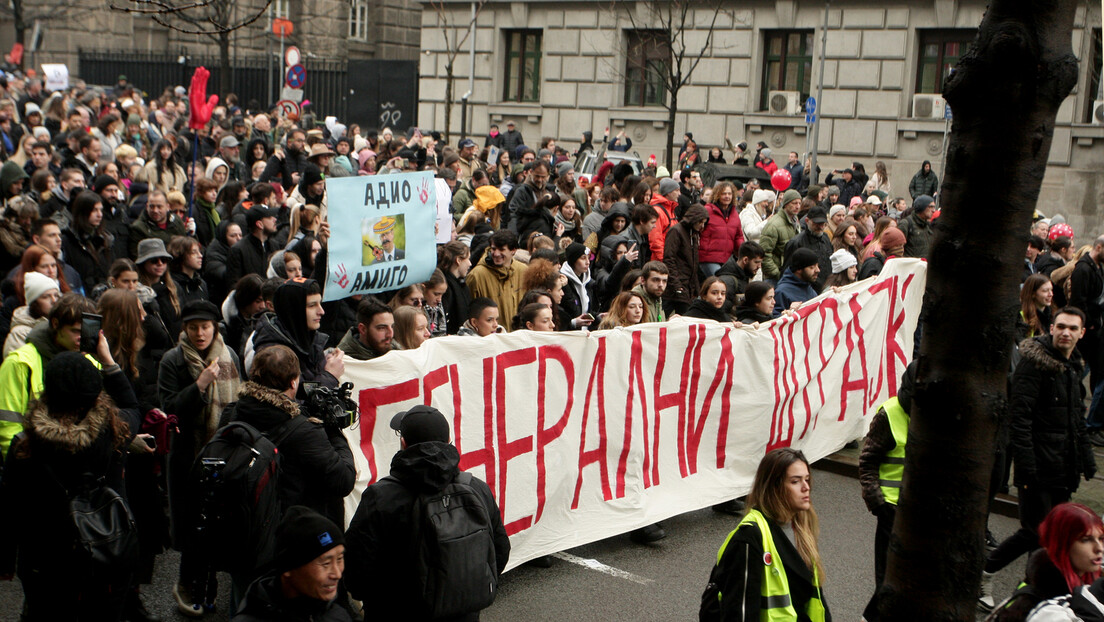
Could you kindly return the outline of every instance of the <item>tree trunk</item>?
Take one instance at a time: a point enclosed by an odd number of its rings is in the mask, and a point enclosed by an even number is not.
[[[446,85],[444,99],[444,123],[443,140],[446,145],[450,142],[451,116],[452,111],[454,83],[453,62],[449,61],[445,66],[446,76]]]
[[[670,103],[668,108],[667,131],[665,153],[665,160],[667,168],[671,173],[673,178],[678,179],[675,168],[675,163],[673,160],[673,148],[675,132],[675,120],[678,109],[678,89],[670,91]]]
[[[983,559],[989,482],[998,422],[1006,408],[1006,388],[1024,249],[1049,154],[1057,110],[1077,81],[1077,62],[1070,47],[1076,0],[1021,1],[991,0],[973,47],[962,59],[943,91],[954,116],[941,199],[942,208],[929,258],[917,384],[910,427],[902,494],[889,550],[887,578],[878,595],[880,620],[974,621]]]
[[[230,59],[230,35],[229,31],[219,32],[218,38],[220,71],[219,80],[219,90],[220,100],[224,102],[228,94],[232,93],[232,72],[233,70]]]

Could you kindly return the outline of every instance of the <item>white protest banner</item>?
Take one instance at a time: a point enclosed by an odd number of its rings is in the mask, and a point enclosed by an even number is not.
[[[45,81],[45,88],[49,91],[66,90],[70,85],[69,71],[66,64],[43,64],[42,68]]]
[[[436,205],[437,214],[436,219],[436,242],[439,244],[445,244],[452,240],[452,235],[454,224],[451,211],[451,202],[452,192],[446,180],[437,178],[435,182],[437,200]]]
[[[432,172],[330,178],[325,181],[329,199],[327,220],[330,224],[331,235],[328,242],[327,271],[323,296],[324,301],[339,300],[350,296],[398,289],[412,283],[427,281],[436,267],[435,221],[437,210],[436,188]]]
[[[918,260],[891,260],[880,276],[819,297],[790,316],[753,329],[687,319],[605,331],[540,333],[525,331],[487,337],[446,337],[429,340],[417,350],[393,352],[372,361],[347,360],[344,380],[354,382],[360,409],[360,426],[346,430],[358,465],[358,486],[346,500],[346,516],[351,518],[364,488],[385,475],[400,444],[388,425],[392,414],[418,404],[432,404],[449,418],[463,469],[486,481],[497,498],[513,546],[509,568],[534,558],[605,538],[747,493],[760,458],[773,447],[793,446],[814,462],[864,434],[878,405],[896,393],[898,380],[911,357],[914,333],[924,291],[926,264]]]

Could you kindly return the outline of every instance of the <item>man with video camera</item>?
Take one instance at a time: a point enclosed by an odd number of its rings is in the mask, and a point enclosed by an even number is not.
[[[343,498],[353,489],[356,477],[353,455],[336,419],[330,416],[322,420],[303,412],[295,398],[301,382],[300,363],[294,351],[284,345],[273,345],[258,352],[253,360],[249,381],[242,384],[239,401],[230,409],[229,420],[245,422],[254,427],[276,445],[280,458],[279,498],[281,507],[286,508],[296,505],[307,506],[340,525],[344,524]]]

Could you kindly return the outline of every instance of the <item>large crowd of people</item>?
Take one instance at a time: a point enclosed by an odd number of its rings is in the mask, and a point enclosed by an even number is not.
[[[0,449],[5,459],[0,491],[4,527],[23,535],[0,544],[0,577],[19,576],[25,593],[24,620],[154,620],[141,599],[158,555],[169,545],[182,552],[173,596],[180,613],[199,618],[211,609],[217,584],[197,533],[210,528],[192,466],[220,429],[233,421],[250,427],[279,448],[281,517],[270,557],[232,575],[230,589],[239,620],[276,619],[274,611],[293,610],[316,619],[348,619],[347,596],[412,592],[416,567],[394,571],[388,557],[409,522],[361,504],[347,535],[342,500],[355,485],[352,451],[338,428],[300,413],[310,387],[339,388],[345,356],[365,361],[450,334],[478,338],[510,331],[581,331],[630,326],[682,316],[748,324],[777,319],[828,289],[876,275],[893,257],[925,257],[930,249],[938,183],[928,162],[907,182],[908,196],[899,196],[882,161],[868,175],[861,161],[822,177],[795,151],[780,165],[766,145],[718,140],[705,157],[689,133],[672,168],[603,158],[631,148],[631,139],[581,133],[577,150],[549,136],[528,142],[512,121],[478,141],[467,136],[450,146],[437,131],[362,128],[308,112],[296,120],[226,97],[203,127],[190,129],[188,94],[181,86],[148,96],[121,76],[114,88],[73,87],[49,93],[38,78],[0,80],[0,270],[0,341]],[[437,269],[425,283],[323,304],[328,236],[328,178],[432,170],[452,191],[452,240],[437,247]],[[1077,250],[1069,225],[1039,216],[1026,255],[1021,337],[1047,336],[1066,303],[1085,310],[1087,334],[1077,346],[1090,367],[1099,402],[1104,240]],[[718,564],[719,573],[780,544],[785,565],[797,564],[806,606],[820,607],[820,573],[803,456],[786,454],[757,476],[749,514]],[[412,411],[393,424],[404,441],[391,473],[363,498],[410,501],[457,479],[457,456],[441,413]],[[87,573],[90,561],[62,537],[79,490],[109,489],[124,503],[137,529],[134,562],[125,572]],[[700,165],[728,162],[789,173],[788,187],[761,186],[758,178],[705,184]],[[502,572],[510,549],[500,523],[492,521],[491,571]],[[590,151],[603,163],[585,184],[577,180],[574,157]],[[760,581],[728,578],[722,588],[746,592],[758,608]],[[1094,441],[1104,445],[1104,421],[1094,404],[1088,427]],[[498,521],[493,498],[478,479],[471,488]],[[665,537],[659,523],[633,533],[643,543]],[[795,520],[783,536],[774,526],[784,516]],[[717,507],[743,514],[742,502]]]

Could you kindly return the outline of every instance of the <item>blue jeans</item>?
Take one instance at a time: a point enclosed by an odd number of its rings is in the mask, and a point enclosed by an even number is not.
[[[1102,393],[1104,393],[1104,382],[1100,382],[1093,390],[1091,402],[1086,420],[1086,432],[1092,432],[1099,431],[1104,427],[1104,423],[1101,419],[1100,409]]]
[[[700,263],[700,269],[703,274],[706,278],[713,276],[718,272],[722,265],[718,263]]]

